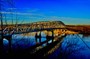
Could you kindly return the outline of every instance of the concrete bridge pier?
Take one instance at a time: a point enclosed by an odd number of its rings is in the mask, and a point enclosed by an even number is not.
[[[51,40],[52,40],[52,44],[53,43],[54,37],[54,30],[47,30],[47,32],[51,32],[52,32],[52,36],[48,36],[50,35],[47,33],[46,38],[47,42],[47,46],[49,44],[48,41]]]
[[[50,38],[50,37],[47,33],[46,38],[46,42],[47,46],[49,43],[48,42]]]
[[[41,30],[38,36],[38,33],[36,31],[35,38],[36,43],[37,43],[37,39],[39,39],[39,43],[41,43]]]
[[[38,35],[36,31],[35,38],[36,43],[37,43]]]
[[[52,31],[52,37],[51,35],[52,42],[53,44],[54,36],[54,31],[52,29],[51,33]]]
[[[41,32],[40,30],[39,37],[39,43],[41,43]]]

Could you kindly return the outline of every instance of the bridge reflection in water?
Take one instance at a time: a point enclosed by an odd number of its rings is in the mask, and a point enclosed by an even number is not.
[[[19,50],[20,51],[24,49],[27,49],[28,48],[30,49],[31,48],[32,51],[32,47],[35,52],[35,51],[40,49],[50,44],[50,43],[52,43],[57,40],[56,39],[58,36],[54,35],[54,32],[50,30],[47,30],[47,31],[42,31],[42,32],[40,31],[40,32],[32,32],[32,33],[28,33],[28,34],[22,34],[20,35],[20,34],[12,35],[12,37],[10,38],[11,39],[11,42],[9,40],[7,40],[8,39],[6,35],[3,42],[4,42],[4,46],[7,46],[3,48],[5,49],[6,53],[10,53],[10,51],[9,50],[13,50],[13,51],[16,51]],[[11,44],[9,45],[9,44]],[[29,48],[29,47],[31,47]],[[37,47],[39,47],[37,48]],[[9,50],[8,49],[9,48]],[[39,40],[39,41],[38,40]],[[11,48],[11,49],[10,49]],[[33,53],[33,52],[32,53]]]
[[[42,42],[46,41],[46,40],[50,42],[48,42],[49,44],[52,40],[53,43],[54,35],[53,31],[41,31],[43,32],[40,31],[38,32],[34,32],[25,34],[21,34],[20,36],[20,34],[16,34],[12,35],[12,41],[11,39],[12,42],[12,46],[13,44],[17,45],[20,41],[22,43],[23,42],[23,44],[21,44],[21,47],[24,43],[27,45],[29,44],[30,45],[34,44],[34,45]],[[10,40],[6,40],[9,38],[5,37],[4,40],[5,41],[9,43],[8,41]],[[28,44],[26,44],[27,41]],[[50,32],[51,32],[51,33],[50,34]],[[30,44],[30,43],[31,43],[32,44]]]
[[[47,30],[49,31],[45,31],[39,32],[41,31],[37,32],[34,32],[26,34],[20,34],[22,35],[18,34],[12,36],[11,46],[12,50],[16,52],[18,49],[19,51],[22,50],[21,52],[24,50],[22,49],[27,49],[27,48],[31,50],[32,52],[30,52],[31,54],[35,53],[39,54],[35,51],[37,51],[41,50],[42,52],[41,48],[42,49],[46,46],[48,45],[49,47],[48,48],[52,47],[49,45],[49,44],[53,42],[54,40],[54,42],[58,40],[60,40],[60,38],[56,38],[60,36],[59,32],[58,32],[54,34],[53,35],[53,31],[51,31]],[[55,46],[50,50],[49,50],[46,48],[44,49],[48,50],[47,53],[43,54],[46,56],[50,59],[54,58],[55,59],[59,59],[59,58],[63,59],[65,56],[65,59],[74,58],[74,57],[78,58],[77,53],[82,57],[84,58],[88,58],[87,57],[90,58],[89,56],[90,54],[90,52],[83,43],[83,42],[79,40],[84,38],[82,37],[84,36],[80,37],[82,36],[75,34],[76,35],[71,34],[73,35],[68,35],[65,37],[64,38],[62,41],[58,41],[59,44],[54,45],[56,46],[52,45]],[[4,41],[3,40],[4,43],[5,48],[4,46],[4,48],[7,53],[8,49],[8,42],[5,38]],[[81,56],[80,52],[81,53],[83,53],[83,55],[85,54],[81,51],[83,50],[85,52],[89,51],[88,52],[88,55],[87,56]],[[43,55],[38,55],[38,57],[42,56]],[[31,48],[34,48],[33,51]],[[33,45],[34,47],[32,47]],[[30,49],[29,47],[30,47],[31,47]],[[36,49],[35,47],[37,47]],[[90,40],[90,37],[89,38]],[[87,49],[84,49],[85,48]],[[30,58],[30,55],[29,56]]]

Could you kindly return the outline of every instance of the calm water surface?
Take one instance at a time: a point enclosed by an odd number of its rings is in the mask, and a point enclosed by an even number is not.
[[[53,51],[53,53],[49,55],[49,59],[61,59],[59,58],[64,59],[90,59],[90,36],[86,36],[81,34],[76,34],[74,35],[67,35],[65,38],[64,36],[61,46],[57,49],[56,49],[54,53]],[[22,48],[20,49],[24,48],[22,49],[27,48],[36,44],[35,39],[35,38],[32,33],[32,35],[30,34],[31,35],[27,34],[29,35],[25,34],[27,35],[22,35],[16,34],[18,35],[13,35],[12,38],[12,49],[15,49]],[[4,46],[5,51],[8,51],[8,40],[5,39],[3,40]],[[42,40],[41,38],[42,42],[46,40],[45,36],[46,36],[42,31],[41,35],[42,33]]]
[[[53,53],[49,56],[49,59],[90,59],[90,36],[86,36],[79,34],[78,35],[76,34],[74,35],[67,35],[67,36],[62,39],[64,39],[60,47]]]

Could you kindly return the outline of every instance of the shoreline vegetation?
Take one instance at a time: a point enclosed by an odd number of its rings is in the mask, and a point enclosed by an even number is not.
[[[85,34],[90,35],[90,25],[66,25],[66,28],[69,29],[73,30],[80,33],[81,34]]]

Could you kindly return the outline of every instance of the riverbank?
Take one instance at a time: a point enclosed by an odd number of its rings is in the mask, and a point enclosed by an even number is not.
[[[90,25],[66,25],[66,28],[70,30],[72,30],[76,32],[79,32],[81,34],[89,34],[90,36]]]

